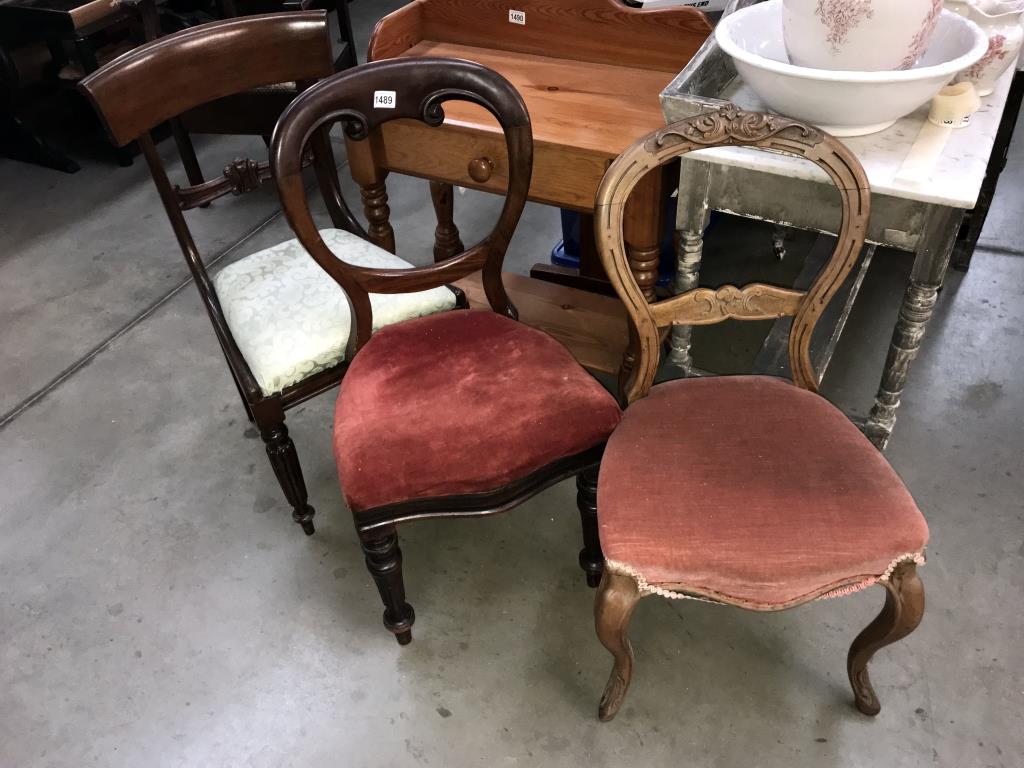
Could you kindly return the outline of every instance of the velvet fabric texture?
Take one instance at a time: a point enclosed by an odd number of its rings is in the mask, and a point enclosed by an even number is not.
[[[826,400],[780,379],[764,376],[735,376],[676,380],[653,387],[648,396],[629,407],[606,448],[599,477],[598,512],[601,545],[606,558],[633,570],[653,585],[762,610],[786,607],[835,589],[882,576],[897,557],[923,551],[929,535],[925,520],[896,472],[848,418]]]
[[[487,310],[460,310],[391,325],[375,333],[354,359],[343,380],[335,410],[334,445],[340,480],[348,505],[354,513],[400,502],[497,490],[553,462],[604,443],[621,417],[615,399],[577,363],[565,347],[544,333]]]

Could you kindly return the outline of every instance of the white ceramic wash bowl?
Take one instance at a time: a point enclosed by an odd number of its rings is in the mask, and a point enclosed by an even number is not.
[[[973,65],[985,54],[988,44],[986,36],[976,24],[950,11],[943,11],[929,46],[914,68],[896,71],[852,71],[805,68],[790,64],[783,39],[782,24],[783,0],[770,0],[735,12],[720,21],[715,31],[717,43],[733,59],[739,74],[768,106],[781,114],[817,125],[835,136],[863,135],[883,130],[930,100],[962,70]]]

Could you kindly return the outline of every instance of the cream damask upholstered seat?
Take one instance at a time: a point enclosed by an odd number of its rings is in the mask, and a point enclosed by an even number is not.
[[[342,288],[313,260],[296,238],[248,256],[224,268],[215,276],[213,282],[231,332],[264,394],[272,394],[317,372],[330,368],[343,360],[351,326],[350,309]],[[456,306],[456,295],[446,287],[439,287],[426,291],[404,294],[371,294],[374,330],[401,321],[452,309]],[[347,263],[368,267],[402,269],[413,265],[351,233],[338,229],[324,229],[321,234],[327,246]]]

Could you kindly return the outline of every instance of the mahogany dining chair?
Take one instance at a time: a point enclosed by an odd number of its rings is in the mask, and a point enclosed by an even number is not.
[[[185,213],[223,197],[256,191],[272,177],[269,162],[239,159],[226,166],[221,177],[190,186],[173,186],[150,131],[197,106],[266,85],[295,81],[300,90],[335,71],[325,11],[307,11],[241,17],[197,26],[156,40],[128,52],[83,80],[80,86],[93,103],[116,147],[137,140],[149,167],[171,226],[190,270],[250,420],[258,427],[276,477],[292,509],[292,518],[308,534],[314,533],[313,514],[296,449],[285,425],[285,411],[337,386],[348,366],[347,345],[353,335],[345,293],[294,238],[251,254],[210,275],[187,224]],[[367,267],[401,270],[412,265],[371,243],[342,198],[334,157],[326,129],[312,136],[301,163],[312,164],[333,227],[322,231],[322,240],[339,255]],[[383,324],[455,308],[462,293],[440,285],[433,290],[373,297],[376,323]]]
[[[286,216],[306,250],[337,283],[351,303],[354,324],[345,358],[351,361],[338,395],[334,426],[334,446],[340,482],[371,573],[384,603],[384,623],[401,645],[411,641],[414,613],[406,598],[396,525],[425,518],[487,515],[511,509],[552,484],[576,475],[584,538],[580,562],[595,587],[602,565],[594,512],[597,467],[608,436],[619,420],[620,410],[613,396],[580,366],[566,348],[547,334],[520,323],[502,282],[502,261],[525,204],[531,178],[533,145],[530,117],[520,95],[503,76],[479,64],[449,58],[388,59],[325,79],[299,96],[284,112],[272,139],[272,165]],[[372,141],[380,124],[396,119],[414,119],[436,127],[444,121],[444,103],[452,100],[470,101],[490,111],[504,134],[507,156],[493,159],[509,179],[506,196],[495,229],[477,244],[423,268],[391,269],[357,262],[328,247],[311,216],[300,170],[307,141],[340,122],[351,141]],[[393,324],[381,329],[371,295],[431,290],[480,271],[490,309],[464,309]]]

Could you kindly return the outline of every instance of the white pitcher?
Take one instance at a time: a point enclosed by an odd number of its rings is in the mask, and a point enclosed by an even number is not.
[[[928,46],[942,10],[942,0],[784,0],[783,17],[784,40],[791,62],[796,65],[821,69],[870,71],[910,69]]]
[[[1024,0],[969,0],[965,2],[946,1],[951,9],[966,16],[979,25],[989,38],[988,50],[981,60],[958,76],[957,81],[968,81],[973,83],[979,95],[984,96],[991,94],[997,81],[1009,67],[1016,64],[1024,39],[1024,29],[1021,25],[1021,19],[1024,12]]]

